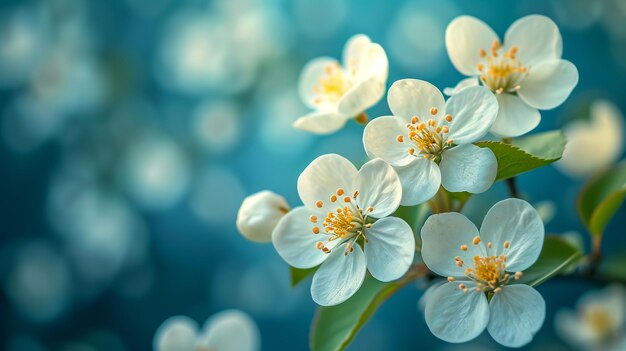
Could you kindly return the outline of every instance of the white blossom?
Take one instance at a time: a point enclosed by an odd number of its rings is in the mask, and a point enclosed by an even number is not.
[[[508,199],[495,204],[486,215],[479,231],[474,224],[461,214],[453,212],[433,215],[428,218],[421,231],[423,260],[430,270],[437,274],[448,278],[448,282],[438,287],[427,296],[425,310],[426,323],[433,334],[443,340],[458,343],[474,339],[486,329],[496,342],[508,347],[520,347],[530,342],[543,323],[545,316],[545,301],[535,289],[527,285],[514,283],[539,257],[544,237],[544,227],[540,216],[527,202],[517,199]]]
[[[466,87],[481,84],[489,88],[498,99],[499,111],[497,118],[491,129],[492,134],[502,137],[514,137],[522,135],[534,129],[540,122],[540,114],[538,110],[548,110],[558,106],[564,102],[578,82],[578,71],[571,62],[561,59],[562,51],[562,39],[558,27],[551,19],[538,15],[531,15],[522,18],[513,23],[506,32],[502,43],[492,28],[479,19],[469,16],[459,16],[449,24],[445,36],[446,45],[450,59],[459,72],[472,78],[462,80],[457,87],[445,91],[451,95]]]
[[[313,300],[320,305],[336,305],[346,300],[358,290],[363,282],[367,269],[375,279],[386,282],[397,279],[406,273],[412,262],[415,250],[415,241],[411,227],[402,219],[388,216],[398,208],[402,194],[401,184],[396,173],[391,166],[379,159],[369,161],[358,170],[350,161],[338,155],[330,154],[318,157],[303,171],[298,180],[298,192],[304,206],[293,209],[279,222],[272,236],[273,243],[280,256],[290,265],[297,268],[310,268],[322,264],[314,275],[311,290]]]
[[[300,77],[299,86],[300,95],[305,104],[315,111],[297,119],[294,123],[294,127],[318,134],[329,134],[343,127],[347,121],[360,115],[368,108],[376,104],[384,95],[388,71],[388,60],[385,52],[379,44],[372,43],[368,36],[360,34],[349,39],[344,48],[342,66],[336,59],[328,57],[322,57],[314,59],[305,66]]]

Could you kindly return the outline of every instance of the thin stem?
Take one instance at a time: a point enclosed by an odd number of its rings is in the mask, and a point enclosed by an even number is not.
[[[507,184],[511,197],[515,198],[519,198],[519,192],[517,188],[517,186],[516,177],[513,177],[506,179]]]
[[[589,257],[589,264],[585,275],[591,277],[596,275],[602,258],[601,250],[602,238],[602,234],[594,234],[592,237],[592,249],[591,253]]]

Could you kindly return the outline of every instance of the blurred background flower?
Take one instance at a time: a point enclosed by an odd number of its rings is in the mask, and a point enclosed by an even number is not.
[[[43,0],[7,1],[0,3],[0,312],[0,348],[12,351],[149,350],[159,325],[172,315],[185,315],[199,322],[220,311],[234,308],[247,312],[259,327],[262,350],[303,350],[308,348],[308,329],[315,310],[306,283],[291,290],[287,268],[270,244],[252,244],[236,232],[236,213],[245,196],[267,188],[283,196],[290,205],[297,206],[296,178],[308,163],[322,153],[337,152],[358,164],[367,160],[362,144],[362,127],[353,122],[332,136],[317,137],[295,129],[290,124],[308,110],[298,97],[297,82],[303,64],[318,56],[340,57],[343,44],[354,34],[363,33],[384,47],[389,59],[389,83],[402,78],[428,79],[440,89],[452,86],[462,78],[446,57],[444,30],[452,18],[465,13],[482,19],[501,34],[518,17],[534,13],[550,16],[560,27],[565,45],[563,57],[575,63],[581,76],[579,84],[563,107],[544,112],[535,133],[566,126],[573,141],[578,128],[595,137],[576,143],[583,151],[571,152],[577,169],[591,170],[623,160],[624,123],[602,123],[626,111],[626,6],[623,0],[490,2],[395,0],[383,3],[349,0],[152,0]],[[384,305],[361,331],[349,350],[413,350],[417,344],[427,349],[498,349],[485,334],[468,345],[445,345],[429,333],[421,314],[407,312],[422,292],[409,286]],[[519,186],[531,203],[554,203],[548,214],[547,233],[586,232],[576,217],[574,201],[587,174],[569,179],[552,166],[518,177]],[[572,307],[579,296],[596,286],[556,279],[538,288],[548,304],[548,320],[562,307]],[[508,195],[500,182],[489,191],[471,199],[463,213],[473,220],[481,219],[492,204]],[[606,255],[623,255],[626,251],[626,237],[618,235],[626,222],[626,212],[622,207],[608,228],[605,238]],[[570,348],[547,322],[526,350]],[[370,117],[390,114],[384,99],[368,111]],[[567,155],[558,169],[567,169]]]

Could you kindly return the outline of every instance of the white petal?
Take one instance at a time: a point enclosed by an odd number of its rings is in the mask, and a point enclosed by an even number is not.
[[[339,304],[343,302],[353,295],[360,287],[364,281],[366,270],[366,262],[364,254],[359,245],[354,244],[352,253],[344,256],[345,248],[345,244],[335,248],[329,255],[328,259],[324,262],[313,276],[311,288],[312,299],[318,304],[324,306],[330,306]]]
[[[481,193],[489,189],[495,180],[497,173],[497,160],[492,151],[488,148],[481,148],[471,143],[466,145],[457,146],[443,152],[440,165],[442,178],[442,184],[448,191],[455,192],[460,192]]]
[[[517,96],[506,93],[496,95],[499,106],[498,114],[495,122],[491,128],[491,132],[495,135],[502,138],[511,137],[516,137],[527,133],[535,128],[541,120],[541,116],[538,110],[528,105]]]
[[[438,121],[444,117],[445,101],[440,91],[430,83],[422,80],[412,79],[402,79],[393,83],[389,90],[387,98],[389,107],[393,114],[402,118],[405,123],[409,123],[413,116],[417,116],[421,119],[426,119],[433,118]],[[431,110],[434,106],[438,111],[435,117],[431,115]]]
[[[325,260],[329,256],[316,248],[316,243],[325,239],[324,234],[313,234],[312,229],[314,224],[310,222],[310,212],[304,207],[298,207],[292,210],[279,221],[272,235],[272,241],[275,248],[281,257],[290,265],[297,268],[308,268],[316,266]]]
[[[544,62],[534,67],[529,71],[528,75],[521,84],[518,94],[522,100],[531,106],[540,109],[552,109],[562,104],[567,98],[577,84],[579,77],[577,69],[571,62],[564,60],[553,60]]]
[[[545,317],[545,302],[540,293],[530,286],[522,284],[516,284],[503,287],[501,292],[494,295],[489,304],[490,314],[490,318],[487,330],[496,342],[508,347],[520,347],[525,345],[532,341],[533,336],[542,327]]]
[[[367,36],[363,35],[356,35],[350,39],[344,50],[344,67],[347,72],[352,75],[355,80],[355,85],[349,90],[345,94],[338,103],[338,112],[345,116],[355,116],[374,105],[381,99],[384,94],[388,71],[388,60],[384,49],[379,45],[371,42]]]
[[[439,166],[431,160],[416,158],[413,162],[405,166],[395,167],[402,185],[402,196],[401,205],[406,206],[416,205],[427,201],[433,197],[437,192],[441,184],[441,175]]]
[[[458,288],[459,282],[453,283],[446,283],[439,287],[431,293],[426,302],[425,316],[426,322],[431,332],[439,338],[445,341],[453,343],[458,343],[470,341],[480,335],[484,330],[488,323],[490,314],[487,299],[483,293],[477,292],[473,289],[473,283],[468,282],[464,282],[469,290],[467,293]]]
[[[418,306],[419,310],[423,313],[425,312],[426,304],[426,303],[434,291],[439,287],[446,283],[447,283],[447,281],[443,279],[437,279],[426,289],[418,301]]]
[[[340,129],[345,125],[349,118],[344,117],[336,112],[319,112],[317,111],[298,118],[293,124],[295,128],[313,133],[322,135],[334,132]]]
[[[324,208],[321,209],[316,206],[316,202],[320,200],[326,205],[330,203],[330,198],[340,187],[344,190],[346,194],[350,195],[355,191],[354,183],[358,171],[354,165],[344,157],[334,154],[327,154],[318,157],[309,164],[301,174],[298,179],[297,186],[298,192],[303,203],[312,212],[323,212]]]
[[[195,351],[198,334],[198,326],[196,322],[185,316],[175,316],[169,318],[161,324],[154,335],[153,345],[155,351]]]
[[[367,212],[370,217],[379,218],[385,217],[393,213],[399,206],[402,196],[402,186],[396,172],[391,166],[381,159],[374,159],[362,166],[357,175],[356,180],[356,188],[360,192],[357,198],[357,203],[364,212],[373,207],[372,212]]]
[[[364,56],[364,52],[369,48],[372,43],[370,39],[367,35],[363,34],[357,34],[348,39],[344,47],[342,58],[342,62],[344,67],[349,67],[352,65],[356,65],[360,59]]]
[[[476,66],[480,59],[479,53],[480,49],[489,50],[494,42],[498,37],[492,29],[482,21],[476,18],[469,16],[459,16],[452,21],[448,26],[446,30],[445,39],[446,46],[450,59],[457,70],[467,76],[479,75]]]
[[[299,79],[299,86],[298,86],[300,95],[304,103],[311,108],[317,109],[317,105],[314,103],[315,95],[313,91],[315,86],[319,84],[320,80],[325,74],[325,69],[330,65],[335,65],[339,63],[336,59],[328,57],[320,57],[310,61],[304,66]]]
[[[473,245],[472,240],[479,232],[475,225],[463,215],[455,212],[432,215],[428,218],[421,229],[422,247],[422,259],[429,269],[439,275],[446,277],[465,277],[465,268],[456,266],[455,256],[459,256],[464,262],[472,262],[475,255],[483,256],[484,249],[483,244]],[[460,245],[468,245],[468,251],[462,251]]]
[[[339,100],[337,110],[339,114],[348,117],[355,117],[377,103],[383,96],[385,92],[385,77],[373,76],[359,83],[346,92],[344,96]]]
[[[486,214],[481,227],[481,237],[484,242],[492,242],[496,254],[500,254],[504,252],[504,243],[509,240],[510,248],[506,251],[507,259],[507,271],[513,272],[522,271],[528,268],[537,260],[542,248],[544,237],[544,225],[538,213],[527,201],[511,198],[496,203]]]
[[[379,44],[373,43],[367,47],[357,64],[355,75],[356,80],[360,82],[368,80],[371,78],[376,77],[378,82],[384,85],[386,82],[388,74],[388,59],[385,51]]]
[[[508,29],[505,35],[504,44],[506,49],[516,46],[518,49],[516,57],[523,65],[532,67],[542,61],[556,59],[560,58],[562,53],[562,40],[561,35],[557,26],[550,18],[539,15],[530,15],[519,19],[512,24]]]
[[[446,95],[451,96],[456,94],[466,87],[476,86],[479,85],[479,80],[475,77],[469,77],[471,78],[466,78],[460,81],[459,82],[455,87],[450,87],[444,88],[443,93]]]
[[[577,313],[569,310],[565,310],[561,309],[555,314],[554,323],[555,329],[558,335],[564,340],[568,340],[570,345],[583,344],[582,346],[588,346],[591,351],[593,349],[591,345],[583,345],[586,343],[594,344],[597,340],[597,335],[596,331],[588,327],[586,324],[582,323]]]
[[[249,196],[245,198],[238,212],[236,224],[239,231],[243,236],[250,240],[258,242],[270,242],[272,233],[278,222],[290,208],[285,198],[270,191],[265,190]]]
[[[401,118],[393,116],[383,116],[374,119],[365,126],[363,137],[364,149],[370,158],[374,158],[379,157],[394,166],[400,166],[408,164],[416,158],[408,153],[409,142],[399,143],[396,138],[400,135],[406,136],[408,131]]]
[[[452,121],[449,125],[450,131],[448,138],[452,139],[456,145],[470,143],[476,141],[487,133],[495,121],[498,111],[498,102],[494,95],[490,90],[483,86],[467,87],[451,97],[447,102],[445,113],[452,115]]]
[[[569,175],[577,177],[590,175],[608,167],[616,161],[622,153],[624,144],[624,121],[621,113],[616,105],[606,100],[597,100],[591,106],[591,116],[589,121],[576,121],[568,124],[562,129],[567,139],[567,144],[562,158],[555,164],[560,170]]]
[[[237,310],[227,310],[216,314],[209,319],[205,324],[201,345],[207,347],[211,350],[228,351],[256,351],[260,350],[260,335],[256,323],[246,314]]]
[[[365,245],[365,255],[367,263],[367,268],[374,278],[385,282],[397,279],[401,277],[406,273],[413,261],[415,250],[415,239],[411,227],[402,219],[395,217],[386,217],[375,222],[372,227],[366,230],[368,241]]]

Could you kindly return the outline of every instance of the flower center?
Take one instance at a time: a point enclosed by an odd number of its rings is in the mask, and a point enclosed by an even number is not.
[[[459,255],[455,257],[455,262],[458,267],[465,267],[464,275],[468,278],[476,283],[476,292],[497,293],[501,291],[501,287],[508,284],[511,276],[506,271],[506,262],[507,258],[506,253],[510,247],[510,242],[506,240],[503,246],[505,251],[499,255],[490,253],[493,247],[491,242],[487,243],[487,252],[481,256],[477,255],[473,257],[473,266],[466,265]],[[477,236],[472,239],[472,245],[478,246],[481,241],[481,237]],[[517,280],[521,278],[523,274],[522,272],[516,272],[513,277]],[[468,251],[468,245],[464,244],[460,246],[460,250],[464,252]],[[468,288],[462,283],[458,287],[467,293]],[[449,276],[448,281],[452,282],[456,279]]]
[[[481,48],[479,51],[480,60],[476,67],[480,73],[480,79],[489,89],[498,94],[505,92],[514,92],[519,89],[521,83],[528,74],[528,68],[523,65],[516,57],[518,48],[514,46],[508,52],[504,52],[500,45],[499,41],[495,39],[489,52]]]
[[[370,207],[365,212],[355,202],[359,194],[356,190],[352,196],[346,196],[345,192],[342,188],[338,188],[337,191],[329,196],[330,205],[326,205],[329,210],[321,225],[324,229],[323,234],[318,223],[320,221],[316,215],[310,215],[310,222],[314,225],[312,229],[313,234],[318,235],[326,235],[325,244],[323,240],[316,243],[316,247],[326,253],[330,253],[331,251],[327,244],[336,240],[341,242],[335,246],[347,241],[345,256],[353,251],[353,246],[357,239],[363,237],[364,243],[368,242],[364,229],[371,227],[371,223],[367,223],[368,215],[374,209]],[[325,206],[324,200],[317,200],[314,205],[320,209]]]
[[[357,226],[357,222],[353,222],[353,214],[349,207],[345,206],[344,208],[339,208],[334,212],[329,212],[323,223],[324,228],[327,233],[332,233],[338,237],[343,238],[347,236]]]
[[[410,123],[406,124],[408,139],[403,135],[398,135],[396,141],[400,143],[408,142],[412,144],[408,149],[409,154],[417,157],[420,156],[426,159],[430,159],[436,162],[440,161],[442,152],[446,149],[452,147],[453,139],[448,139],[449,127],[448,123],[452,122],[452,116],[448,114],[440,125],[432,118],[421,122],[419,116],[413,116]],[[437,108],[432,107],[430,111],[431,115],[435,116],[438,112]]]
[[[313,88],[313,92],[315,96],[314,100],[314,104],[319,105],[326,103],[337,103],[342,96],[353,86],[353,79],[336,61],[334,64],[330,64],[325,67],[324,73],[317,84]]]
[[[584,311],[584,319],[586,323],[595,333],[599,338],[604,339],[609,337],[614,331],[612,330],[613,324],[611,316],[609,311],[604,308],[598,307],[594,307],[588,308]]]

